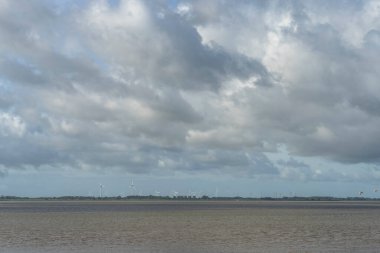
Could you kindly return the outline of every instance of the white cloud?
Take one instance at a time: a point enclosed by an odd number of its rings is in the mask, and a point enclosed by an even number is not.
[[[0,133],[4,136],[14,136],[19,138],[23,136],[26,130],[26,126],[25,124],[19,116],[9,114],[9,113],[0,112]]]
[[[316,139],[320,141],[329,142],[333,141],[333,140],[335,136],[333,132],[328,128],[322,125],[320,126],[318,126],[313,134],[313,135]]]
[[[116,168],[143,173],[160,168],[176,171],[218,170],[222,172],[254,175],[267,174],[310,179],[323,178],[316,170],[303,172],[288,165],[281,171],[260,152],[279,152],[278,147],[284,145],[294,155],[300,157],[313,157],[346,163],[369,163],[377,166],[380,155],[380,145],[377,140],[380,133],[380,93],[378,64],[380,24],[378,3],[374,1],[325,1],[321,4],[310,1],[179,1],[177,9],[167,6],[164,2],[126,0],[115,6],[110,6],[107,1],[92,1],[76,9],[71,1],[65,10],[57,11],[53,2],[26,1],[0,1],[0,134],[8,141],[0,144],[5,151],[0,156],[3,166],[69,166],[83,168]],[[324,175],[336,173],[323,169]]]

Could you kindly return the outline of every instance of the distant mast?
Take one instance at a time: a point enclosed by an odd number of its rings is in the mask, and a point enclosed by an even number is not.
[[[104,197],[103,196],[103,185],[101,184],[99,185],[100,191],[100,198]]]

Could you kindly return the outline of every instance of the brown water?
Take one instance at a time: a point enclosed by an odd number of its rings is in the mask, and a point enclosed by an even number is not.
[[[43,253],[47,252],[62,253],[102,253],[109,252],[144,253],[163,252],[199,253],[206,252],[210,253],[277,252],[380,252],[380,202],[374,202],[205,202],[82,202],[75,201],[71,202],[0,202],[0,253]]]

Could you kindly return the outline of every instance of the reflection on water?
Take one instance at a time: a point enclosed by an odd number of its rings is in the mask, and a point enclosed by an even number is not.
[[[211,253],[228,252],[238,253],[243,252],[380,252],[380,203],[372,202],[331,202],[325,203],[261,202],[60,202],[0,202],[0,252],[21,253],[30,252],[35,253],[54,252],[61,253],[134,252],[138,253],[163,252],[174,253],[207,252]]]

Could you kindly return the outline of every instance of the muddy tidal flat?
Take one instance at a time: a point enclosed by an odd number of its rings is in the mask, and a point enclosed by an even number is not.
[[[357,202],[320,202],[260,201],[2,201],[0,205],[0,253],[114,253],[226,253],[267,252],[271,253],[294,252],[380,252],[380,202],[361,201]]]

